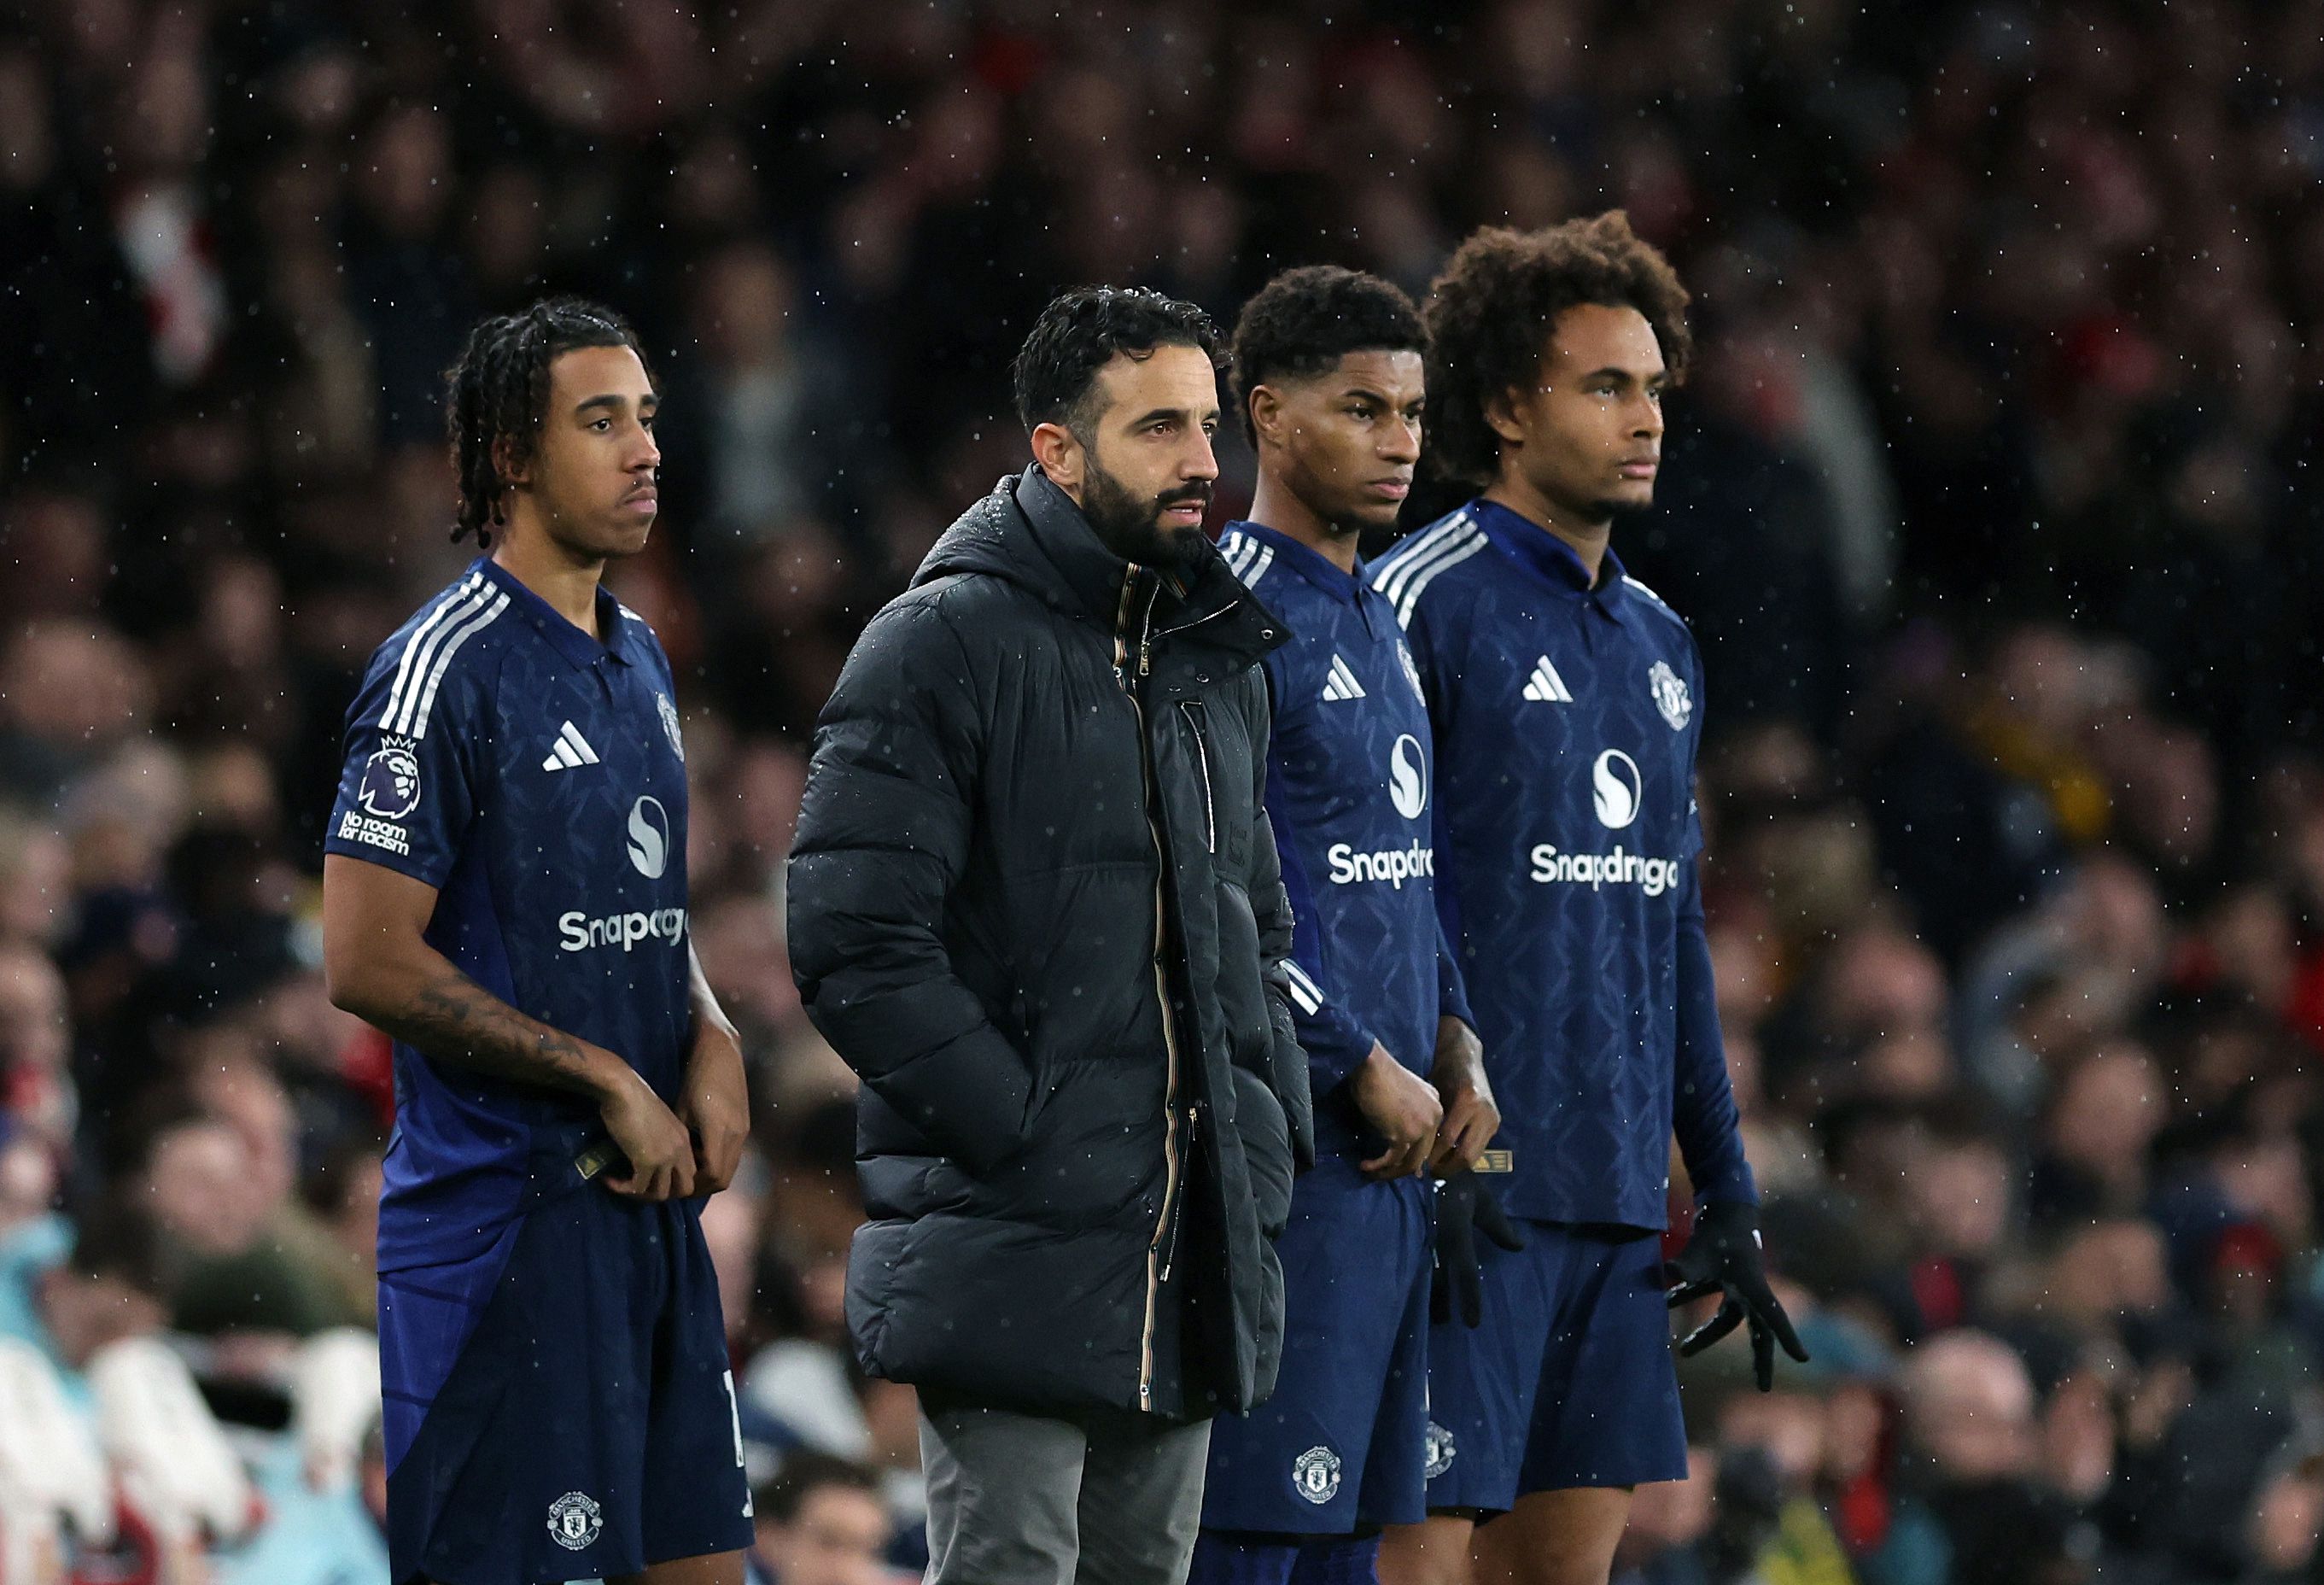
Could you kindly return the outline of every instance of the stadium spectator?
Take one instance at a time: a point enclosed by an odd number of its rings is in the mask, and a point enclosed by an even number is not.
[[[883,1562],[892,1529],[876,1475],[866,1467],[822,1454],[804,1452],[791,1455],[779,1473],[754,1494],[756,1543],[749,1560],[751,1585],[899,1585],[904,1577]]]
[[[29,1339],[43,1348],[70,1393],[85,1398],[88,1391],[81,1374],[94,1356],[115,1342],[157,1334],[165,1327],[176,1260],[163,1228],[143,1210],[119,1200],[81,1217],[69,1252],[34,1279]]]

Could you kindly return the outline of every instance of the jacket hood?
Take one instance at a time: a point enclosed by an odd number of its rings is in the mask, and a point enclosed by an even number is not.
[[[915,587],[956,573],[986,573],[1024,587],[1063,612],[1111,623],[1130,564],[1102,544],[1072,500],[1034,465],[1017,476],[1004,476],[989,494],[971,505],[938,540],[911,580]]]
[[[1112,631],[1123,623],[1125,579],[1132,574],[1131,564],[1105,547],[1072,500],[1034,465],[1019,475],[1004,477],[942,534],[912,579],[914,588],[954,574],[976,573],[994,576],[1024,588],[1060,612]],[[1201,632],[1204,644],[1240,663],[1250,663],[1288,640],[1288,632],[1230,571],[1214,547],[1206,542],[1193,564],[1163,579],[1165,617],[1158,624],[1164,630]],[[1154,570],[1139,569],[1138,577],[1155,579]]]

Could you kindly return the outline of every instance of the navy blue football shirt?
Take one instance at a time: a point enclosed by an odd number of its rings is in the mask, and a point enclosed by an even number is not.
[[[1389,604],[1358,574],[1351,577],[1310,547],[1262,524],[1235,522],[1219,542],[1229,566],[1291,630],[1292,640],[1264,657],[1272,718],[1265,799],[1296,922],[1289,973],[1297,1034],[1309,1060],[1320,1154],[1366,1160],[1379,1150],[1348,1097],[1333,1095],[1378,1043],[1417,1074],[1432,1070],[1439,1015],[1471,1019],[1456,971],[1443,944],[1434,896],[1434,837],[1430,813],[1434,768],[1422,683]]]
[[[346,760],[325,849],[396,870],[439,889],[426,940],[481,987],[527,1015],[625,1058],[667,1102],[678,1098],[691,1029],[686,870],[687,783],[669,662],[645,623],[600,589],[596,613],[602,641],[585,633],[485,557],[376,650],[348,717]],[[401,1042],[394,1048],[397,1122],[384,1165],[378,1263],[382,1272],[453,1264],[486,1256],[523,1206],[527,1157],[537,1139],[583,1134],[597,1118],[586,1099],[437,1062]]]
[[[1685,623],[1609,555],[1594,588],[1580,559],[1551,533],[1482,498],[1407,538],[1373,565],[1372,581],[1403,626],[1426,689],[1438,761],[1436,894],[1467,987],[1504,1124],[1497,1142],[1513,1152],[1504,1208],[1532,1219],[1659,1228],[1665,1226],[1669,1145],[1674,1130],[1700,1198],[1755,1200],[1720,1039],[1695,864],[1703,842],[1692,791],[1702,726],[1701,658]]]

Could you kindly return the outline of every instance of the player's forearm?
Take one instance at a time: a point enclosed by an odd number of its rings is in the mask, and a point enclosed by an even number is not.
[[[1688,899],[1683,902],[1674,945],[1677,998],[1675,1071],[1674,1077],[1674,1129],[1697,1196],[1704,1200],[1757,1202],[1757,1194],[1739,1132],[1739,1114],[1726,1064],[1718,1012],[1713,969],[1698,894],[1690,880]]]
[[[1455,1020],[1473,1030],[1476,1020],[1467,996],[1464,978],[1451,944],[1443,931],[1440,920],[1438,944],[1437,972],[1439,997],[1438,1007],[1440,1018]]]
[[[711,987],[696,951],[689,941],[687,951],[689,969],[688,996],[692,1015],[697,1027],[706,1026],[719,1030],[732,1039],[739,1040],[739,1031],[724,1013]]]
[[[551,1088],[601,1101],[612,1093],[625,1064],[611,1053],[525,1015],[487,991],[439,954],[423,947],[375,966],[354,984],[338,987],[338,1005],[437,1061],[512,1081]]]

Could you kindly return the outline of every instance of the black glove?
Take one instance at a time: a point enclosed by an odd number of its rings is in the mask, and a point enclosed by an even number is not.
[[[1508,1220],[1489,1189],[1473,1171],[1462,1170],[1440,1182],[1436,1201],[1431,1311],[1433,1321],[1443,1324],[1457,1311],[1466,1327],[1479,1326],[1482,1312],[1482,1289],[1475,1233],[1480,1230],[1502,1249],[1515,1253],[1525,1248],[1524,1239]]]
[[[1692,1356],[1713,1345],[1748,1319],[1756,1380],[1761,1392],[1772,1390],[1776,1341],[1794,1360],[1804,1363],[1810,1358],[1766,1280],[1755,1206],[1729,1202],[1704,1206],[1698,1214],[1692,1235],[1676,1260],[1664,1263],[1663,1280],[1672,1309],[1719,1292],[1724,1300],[1711,1319],[1686,1336],[1678,1345],[1681,1356]]]

